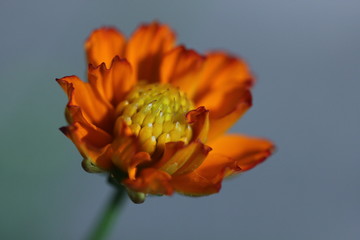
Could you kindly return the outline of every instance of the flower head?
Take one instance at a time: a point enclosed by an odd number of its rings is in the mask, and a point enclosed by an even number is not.
[[[254,81],[252,74],[243,60],[223,52],[213,52],[203,55],[175,44],[175,35],[168,26],[155,22],[140,26],[128,40],[115,28],[101,28],[93,32],[85,43],[88,63],[88,82],[84,82],[75,76],[68,76],[57,80],[67,95],[68,101],[65,114],[69,125],[60,130],[73,141],[84,159],[82,165],[87,172],[107,172],[119,183],[125,186],[134,202],[143,202],[146,194],[171,195],[174,191],[188,195],[197,196],[213,194],[220,190],[222,180],[226,177],[249,170],[265,160],[274,151],[271,141],[240,135],[224,135],[225,131],[237,121],[251,106],[251,88]]]

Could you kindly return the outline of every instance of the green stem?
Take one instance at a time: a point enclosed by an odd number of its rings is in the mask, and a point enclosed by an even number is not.
[[[126,193],[126,192],[125,188],[121,186],[122,187],[117,187],[117,188],[111,199],[108,203],[102,215],[93,231],[88,239],[91,240],[101,240],[106,239],[109,233],[109,231],[112,226],[113,225],[117,215],[125,199]]]

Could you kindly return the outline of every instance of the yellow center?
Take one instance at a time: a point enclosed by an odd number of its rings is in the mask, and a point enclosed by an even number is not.
[[[134,134],[138,137],[142,150],[152,154],[156,152],[163,153],[164,146],[166,142],[182,141],[186,144],[191,140],[192,134],[192,129],[186,120],[186,113],[194,107],[193,103],[187,97],[184,92],[180,91],[179,89],[167,84],[140,84],[129,93],[124,101],[119,104],[116,109],[117,116],[123,118]]]

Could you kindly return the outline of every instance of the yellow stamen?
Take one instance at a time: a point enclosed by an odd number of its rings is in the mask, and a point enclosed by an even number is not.
[[[191,140],[192,134],[191,126],[186,122],[186,113],[190,111],[194,106],[184,93],[177,88],[167,84],[140,84],[128,94],[125,100],[119,103],[116,109],[117,116],[123,119],[134,134],[138,137],[142,150],[152,154],[155,152],[162,153],[165,143],[169,142],[182,141],[186,144]]]

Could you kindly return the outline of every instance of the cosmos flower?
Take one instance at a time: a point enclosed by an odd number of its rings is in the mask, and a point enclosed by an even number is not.
[[[200,196],[216,193],[220,190],[222,181],[226,177],[249,170],[265,160],[273,151],[273,144],[268,140],[234,134],[224,134],[250,107],[252,102],[250,89],[254,83],[254,79],[247,65],[243,60],[223,52],[213,52],[203,55],[176,44],[176,36],[167,25],[155,22],[140,26],[128,40],[116,29],[106,27],[95,30],[86,41],[85,46],[88,64],[88,82],[84,82],[76,76],[68,76],[57,80],[60,85],[68,96],[68,102],[65,113],[69,125],[60,129],[74,143],[84,159],[82,163],[83,168],[89,172],[108,172],[116,182],[125,186],[131,199],[138,203],[143,202],[147,194],[162,195],[170,195],[175,192],[192,196]]]

